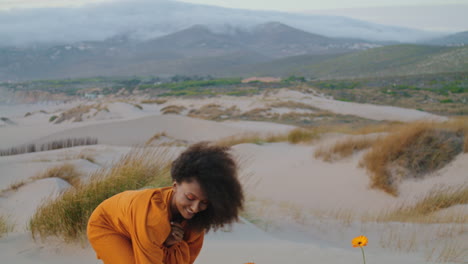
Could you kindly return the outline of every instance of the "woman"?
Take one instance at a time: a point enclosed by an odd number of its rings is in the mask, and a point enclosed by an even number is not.
[[[173,162],[171,170],[173,185],[169,187],[123,192],[104,201],[93,212],[88,223],[87,233],[90,242],[96,252],[98,258],[106,264],[129,264],[133,263],[170,264],[190,264],[194,262],[200,251],[203,243],[204,233],[212,229],[217,229],[238,220],[238,214],[242,207],[244,198],[242,188],[237,177],[237,167],[227,147],[213,146],[206,143],[200,143],[190,147],[185,151]]]

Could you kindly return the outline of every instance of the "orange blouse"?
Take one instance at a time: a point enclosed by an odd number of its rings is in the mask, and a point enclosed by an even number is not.
[[[101,254],[116,254],[115,252],[119,250],[118,246],[112,247],[108,242],[104,242],[105,238],[114,236],[126,238],[133,251],[134,263],[139,264],[193,264],[202,247],[204,236],[204,232],[198,232],[185,230],[183,240],[169,247],[165,247],[164,243],[171,231],[170,219],[171,217],[171,208],[170,203],[173,192],[171,187],[152,189],[133,191],[126,191],[118,194],[102,202],[95,210],[92,214],[88,223],[88,238],[96,251],[99,259]],[[182,222],[182,226],[186,227],[186,222]],[[102,244],[98,242],[102,239]]]

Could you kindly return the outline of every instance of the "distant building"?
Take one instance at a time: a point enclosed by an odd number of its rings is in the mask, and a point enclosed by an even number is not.
[[[242,83],[257,82],[265,82],[265,83],[280,82],[281,80],[281,78],[269,77],[251,77],[242,80]]]

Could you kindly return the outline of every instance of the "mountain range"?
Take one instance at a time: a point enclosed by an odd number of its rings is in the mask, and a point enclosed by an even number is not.
[[[218,72],[220,68],[229,69],[236,66],[242,66],[260,63],[287,57],[309,54],[340,54],[358,51],[380,46],[380,43],[355,39],[332,38],[310,33],[276,22],[272,22],[259,25],[250,31],[239,31],[228,34],[214,32],[205,26],[197,25],[172,34],[144,41],[135,41],[127,36],[123,35],[102,41],[88,41],[71,44],[46,47],[42,46],[31,48],[0,48],[0,80],[16,80],[83,77],[100,75],[104,76],[129,75],[156,75],[160,76],[191,72],[208,74],[212,72]]]
[[[136,40],[125,34],[112,37],[102,41],[86,41],[62,45],[39,45],[31,47],[10,47],[0,48],[0,81],[18,81],[40,79],[56,79],[98,76],[170,76],[178,74],[191,75],[211,75],[227,77],[250,76],[254,75],[265,76],[270,75],[284,77],[291,75],[300,75],[312,78],[347,78],[449,72],[461,72],[468,71],[468,46],[463,46],[467,34],[461,33],[421,45],[371,41],[349,38],[333,38],[311,33],[277,22],[271,22],[258,25],[249,30],[236,29],[226,33],[213,31],[209,26],[196,25],[171,34],[147,40]],[[436,46],[437,42],[449,45],[455,38],[460,47]]]

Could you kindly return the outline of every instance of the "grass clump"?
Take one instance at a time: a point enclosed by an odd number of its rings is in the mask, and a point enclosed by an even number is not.
[[[468,184],[455,187],[440,187],[429,192],[430,193],[413,205],[409,206],[405,205],[400,206],[399,208],[389,213],[384,215],[377,220],[382,221],[413,222],[435,223],[440,222],[448,222],[452,223],[455,222],[466,223],[468,220],[465,214],[465,217],[445,215],[446,216],[432,217],[427,217],[430,215],[447,208],[458,205],[468,204]]]
[[[9,224],[6,217],[4,215],[0,215],[0,237],[2,237],[13,230],[13,225]]]
[[[182,111],[186,110],[186,107],[182,106],[174,105],[170,105],[161,109],[161,112],[164,114],[181,114]]]
[[[206,104],[208,105],[204,105],[198,109],[193,109],[189,112],[188,116],[197,118],[201,118],[211,120],[221,120],[229,118],[238,116],[240,112],[240,110],[236,107],[238,106],[234,106],[227,108],[217,104]]]
[[[148,186],[157,187],[170,185],[171,181],[170,174],[170,156],[168,152],[162,148],[154,149],[145,148],[141,149],[136,149],[124,156],[111,168],[99,170],[93,174],[90,182],[79,186],[66,192],[60,197],[54,200],[47,202],[40,206],[32,218],[29,225],[33,238],[39,237],[43,239],[49,236],[57,236],[62,238],[66,241],[75,241],[80,239],[84,239],[88,220],[93,210],[104,200],[116,194],[126,190],[133,190]]]
[[[377,138],[362,137],[360,138],[349,138],[345,140],[335,143],[333,146],[326,148],[323,147],[316,150],[314,154],[315,158],[319,158],[325,161],[330,162],[348,157],[359,151],[369,148],[379,139]]]
[[[317,130],[310,129],[306,129],[298,128],[289,132],[287,136],[287,141],[293,144],[296,144],[305,142],[309,142],[313,140],[317,139],[321,136],[320,135]]]
[[[78,171],[74,165],[66,163],[67,164],[64,164],[47,169],[46,171],[32,178],[35,179],[39,179],[52,178],[57,177],[55,178],[60,178],[66,181],[71,185],[76,187],[79,186],[81,173]]]
[[[145,145],[149,145],[153,142],[158,140],[163,137],[167,137],[167,136],[166,132],[160,132],[155,134],[148,140],[147,141],[145,144]]]
[[[441,168],[452,160],[457,155],[463,151],[465,134],[468,128],[468,124],[462,125],[452,122],[444,123],[418,122],[403,127],[399,130],[379,140],[373,145],[371,150],[365,155],[361,163],[371,174],[371,186],[383,190],[388,193],[393,195],[397,195],[397,182],[402,179],[411,177],[420,178],[425,174]]]
[[[167,102],[167,99],[157,99],[151,100],[153,99],[149,99],[147,100],[143,100],[142,99],[141,104],[163,104]]]
[[[272,134],[250,133],[243,133],[243,134],[231,136],[218,140],[215,144],[225,146],[232,146],[240,144],[249,143],[261,145],[265,143],[282,142],[286,141],[287,139],[286,135],[282,134]]]

